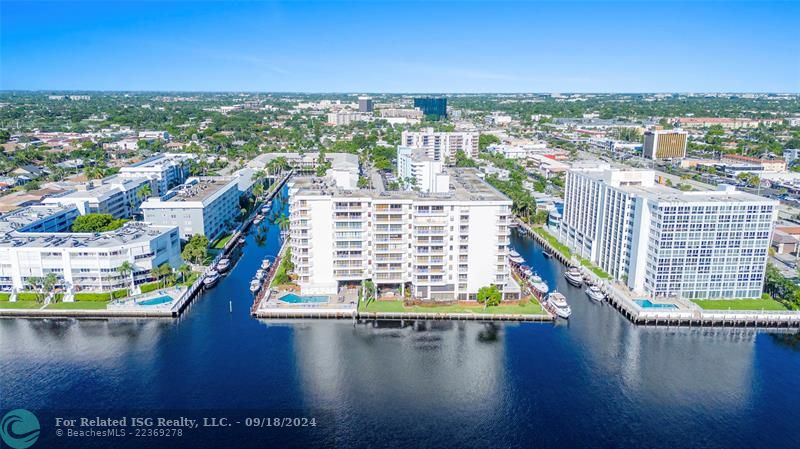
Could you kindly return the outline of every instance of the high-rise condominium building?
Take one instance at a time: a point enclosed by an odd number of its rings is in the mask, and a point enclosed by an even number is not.
[[[565,188],[565,204],[558,238],[580,256],[587,258],[618,280],[622,280],[634,291],[654,296],[676,296],[690,299],[711,298],[752,298],[761,296],[766,266],[771,232],[776,216],[777,201],[738,191],[727,185],[716,191],[697,191],[685,192],[655,184],[655,172],[646,170],[618,170],[603,165],[590,168],[575,168],[567,173]]]
[[[479,132],[437,132],[432,128],[427,128],[420,131],[403,131],[401,137],[401,145],[407,147],[424,149],[429,157],[436,161],[441,161],[445,162],[452,161],[458,151],[463,151],[468,158],[477,158],[479,150]]]
[[[481,180],[474,169],[450,169],[451,189],[445,194],[426,194],[417,192],[364,190],[344,191],[320,179],[296,178],[290,185],[291,253],[302,294],[335,294],[340,287],[372,280],[378,288],[390,287],[419,299],[474,299],[479,288],[496,284],[507,298],[519,298],[520,289],[510,276],[507,259],[512,201]]]
[[[444,97],[422,97],[420,98],[414,98],[414,107],[421,109],[426,117],[437,119],[447,118],[447,99]]]
[[[374,106],[373,101],[374,100],[370,97],[363,96],[358,98],[359,112],[364,113],[369,113],[373,112]]]
[[[647,130],[644,135],[644,142],[643,153],[644,157],[651,159],[680,159],[686,156],[688,133],[681,130]]]
[[[398,178],[403,181],[406,190],[416,190],[421,192],[440,193],[449,191],[449,175],[443,172],[443,165],[442,161],[436,161],[429,157],[423,149],[404,147],[400,146],[397,151]]]

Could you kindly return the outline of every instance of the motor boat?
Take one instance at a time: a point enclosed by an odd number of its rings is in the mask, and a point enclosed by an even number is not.
[[[271,201],[261,208],[261,213],[266,215],[267,214],[270,212]]]
[[[257,225],[261,223],[263,219],[260,215],[258,215],[254,218],[253,223],[253,224]]]
[[[567,319],[571,316],[571,309],[566,300],[565,296],[558,292],[551,292],[547,297],[546,305],[548,306],[550,311],[562,318]]]
[[[534,275],[529,278],[529,282],[532,288],[539,292],[543,294],[547,294],[549,290],[548,285],[543,281],[541,277],[537,275]]]
[[[213,287],[218,282],[219,278],[219,273],[215,270],[210,270],[206,275],[203,280],[203,285],[207,288]]]
[[[266,271],[267,270],[270,268],[271,264],[272,263],[268,260],[270,259],[264,259],[261,264],[261,269]]]
[[[238,240],[238,242],[240,245],[244,245],[246,243],[246,239],[244,237],[240,237]]]
[[[260,290],[261,286],[261,282],[258,280],[253,279],[255,280],[252,280],[249,287],[251,292],[255,294],[256,293]]]
[[[577,267],[573,267],[564,273],[564,276],[568,282],[572,285],[577,287],[581,287],[583,283],[583,277],[580,271]]]
[[[509,259],[510,261],[515,263],[517,264],[521,264],[525,262],[525,261],[522,257],[518,256],[510,256]]]
[[[543,256],[546,258],[552,258],[553,256],[553,255],[550,251],[546,250],[544,251],[543,252]]]
[[[255,275],[255,279],[259,281],[260,281],[264,278],[265,272],[264,270],[260,269],[256,271]]]
[[[226,258],[222,258],[217,264],[216,269],[219,273],[223,273],[227,271],[230,267],[230,259]]]
[[[509,255],[512,257],[520,257],[520,253],[519,253],[513,249],[509,250]]]
[[[590,285],[586,292],[587,296],[592,299],[596,301],[600,302],[604,300],[605,296],[599,286],[595,285]]]

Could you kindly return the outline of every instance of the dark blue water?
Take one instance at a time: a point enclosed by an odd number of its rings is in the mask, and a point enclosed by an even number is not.
[[[306,414],[318,416],[321,424],[315,429],[269,430],[257,434],[219,430],[193,438],[85,441],[80,447],[304,447],[337,445],[343,447],[581,447],[713,448],[800,447],[800,342],[796,335],[738,330],[634,327],[609,306],[595,303],[563,280],[561,267],[543,257],[534,242],[512,236],[515,247],[551,285],[566,294],[574,312],[569,324],[504,324],[439,322],[354,323],[347,321],[265,322],[250,318],[248,282],[265,255],[277,252],[280,232],[273,225],[258,237],[252,232],[234,270],[178,320],[0,320],[0,413],[19,406],[49,417],[59,409],[100,410],[193,410],[202,413]],[[42,447],[65,447],[65,442],[44,435],[53,429],[43,428]]]

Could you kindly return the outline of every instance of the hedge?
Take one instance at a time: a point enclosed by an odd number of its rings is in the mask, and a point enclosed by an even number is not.
[[[38,300],[38,294],[34,292],[21,292],[16,295],[18,301],[34,301]]]
[[[74,301],[106,301],[110,300],[110,293],[74,293]]]
[[[142,293],[147,293],[156,290],[160,288],[159,282],[152,282],[150,283],[145,283],[140,285],[141,294]]]
[[[9,301],[10,299],[10,293],[0,293],[0,301]]]

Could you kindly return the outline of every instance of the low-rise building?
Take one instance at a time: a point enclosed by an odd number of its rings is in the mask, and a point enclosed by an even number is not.
[[[724,163],[735,164],[745,164],[757,166],[764,172],[782,172],[786,170],[786,161],[783,159],[765,159],[733,154],[726,154],[721,157],[721,161]]]
[[[152,268],[167,264],[174,268],[181,266],[179,230],[174,226],[157,226],[140,222],[129,222],[121,228],[113,231],[100,233],[74,233],[68,231],[79,212],[74,206],[31,206],[0,216],[0,291],[20,291],[30,289],[36,281],[52,273],[58,278],[58,286],[68,293],[84,291],[89,292],[105,292],[120,289],[150,281]],[[119,271],[125,261],[132,265],[134,271],[129,274]]]
[[[56,204],[73,205],[83,214],[93,213],[110,214],[115,218],[130,218],[136,213],[143,199],[140,189],[151,184],[148,178],[125,178],[118,176],[113,176],[97,181],[93,181],[81,186],[81,189],[68,191],[62,194],[49,197],[43,200],[43,204]]]
[[[188,179],[186,183],[172,189],[162,196],[150,198],[141,205],[145,221],[158,225],[178,225],[181,237],[187,239],[196,234],[204,235],[211,241],[216,239],[232,228],[240,213],[239,198],[238,177],[193,177]]]
[[[140,162],[121,168],[119,174],[120,178],[126,179],[137,178],[147,178],[151,180],[152,190],[153,194],[161,195],[165,193],[170,189],[184,182],[189,174],[189,163],[195,157],[191,154],[173,153],[162,153],[148,158]]]

